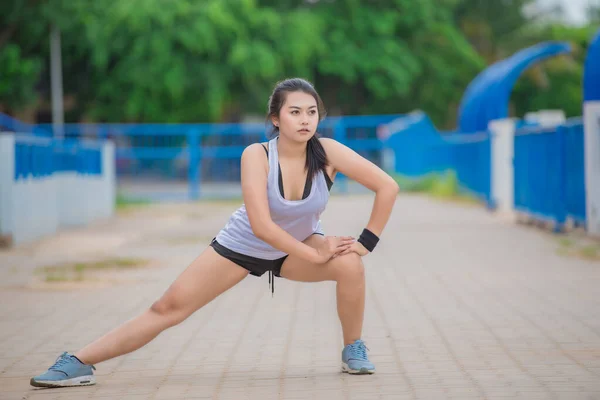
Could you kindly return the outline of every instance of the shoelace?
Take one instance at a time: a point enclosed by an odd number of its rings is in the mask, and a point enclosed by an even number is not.
[[[66,352],[65,352],[58,357],[54,364],[48,369],[50,370],[54,370],[61,371],[60,367],[68,363],[69,362],[69,358]]]
[[[363,341],[356,343],[350,345],[350,354],[351,358],[359,360],[368,360],[367,356],[366,351],[369,350],[364,343]]]
[[[71,357],[69,356],[67,352],[65,352],[59,356],[55,362],[48,370],[52,370],[64,372],[60,367],[61,367],[66,364],[67,364],[71,361]],[[90,365],[93,370],[96,370],[95,366],[91,365]]]

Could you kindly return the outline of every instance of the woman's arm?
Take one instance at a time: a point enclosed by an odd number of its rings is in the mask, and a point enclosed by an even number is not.
[[[376,193],[370,217],[366,227],[370,231],[379,237],[384,229],[390,217],[397,195],[399,191],[399,187],[395,180],[374,164],[346,146],[332,139],[322,138],[320,140],[327,154],[328,161],[333,167],[335,172],[340,172],[349,178],[354,180]]]
[[[316,249],[297,240],[272,221],[270,214],[267,194],[268,160],[260,143],[248,146],[244,151],[241,158],[241,182],[243,198],[250,223],[255,236],[281,251],[315,263],[324,263],[333,255],[346,249],[354,240],[350,237],[342,237],[329,240],[328,246]]]

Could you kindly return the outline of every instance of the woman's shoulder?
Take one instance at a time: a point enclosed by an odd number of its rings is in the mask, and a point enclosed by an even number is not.
[[[333,151],[341,145],[341,143],[335,139],[329,138],[319,137],[319,141],[323,147],[326,153],[329,153]]]
[[[336,143],[340,143],[339,142],[332,138],[323,137],[319,137],[319,141],[324,147],[327,146],[335,146]]]
[[[256,142],[246,146],[243,151],[243,153],[257,153],[261,152],[264,153],[269,147],[269,143],[267,142]]]

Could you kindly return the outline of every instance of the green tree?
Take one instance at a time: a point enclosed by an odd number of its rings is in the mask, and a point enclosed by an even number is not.
[[[44,57],[40,50],[40,42],[48,43],[47,32],[43,23],[35,25],[32,21],[43,19],[39,8],[32,7],[33,1],[6,0],[0,3],[0,108],[8,112],[14,112],[35,102],[37,98],[36,85],[39,76],[43,68]]]
[[[368,2],[346,0],[327,2],[323,1],[314,3],[312,10],[321,15],[327,29],[322,39],[326,45],[327,51],[318,61],[315,78],[324,98],[335,113],[352,114],[374,114],[407,112],[417,108],[425,110],[436,123],[443,124],[448,116],[448,104],[457,103],[462,92],[473,75],[484,66],[482,61],[453,23],[452,14],[453,1],[441,1],[425,0],[418,2],[403,0]]]
[[[521,11],[531,0],[499,1],[467,0],[381,0],[377,1],[339,0],[284,1],[264,0],[129,0],[125,2],[98,0],[91,2],[67,0],[8,0],[0,5],[0,65],[4,74],[0,77],[0,105],[14,110],[49,101],[49,76],[48,31],[52,23],[61,29],[65,95],[72,100],[68,120],[163,122],[237,121],[245,114],[264,114],[268,95],[276,81],[292,76],[302,76],[315,82],[331,114],[371,114],[407,112],[419,108],[428,113],[440,128],[453,127],[458,103],[467,85],[486,65],[540,40],[560,39],[584,40],[569,29],[543,30]],[[548,97],[542,89],[547,77],[552,77],[552,99],[560,98],[557,90],[571,100],[578,76],[576,61],[556,60],[545,69],[533,69],[520,82],[513,98],[517,111],[539,104],[527,102],[525,82]]]
[[[476,50],[488,64],[508,56],[520,47],[519,39],[520,31],[530,23],[533,16],[528,17],[524,13],[525,8],[536,0],[513,0],[509,1],[491,0],[459,0],[453,11],[454,21]]]
[[[563,109],[568,117],[578,116],[582,115],[582,89],[583,67],[584,60],[587,54],[587,50],[595,30],[592,25],[581,27],[571,27],[558,24],[546,25],[548,26],[537,27],[529,33],[532,42],[544,40],[558,40],[570,43],[572,50],[571,54],[554,58],[532,68],[518,81],[511,97],[515,116],[522,117],[526,112],[544,109]]]

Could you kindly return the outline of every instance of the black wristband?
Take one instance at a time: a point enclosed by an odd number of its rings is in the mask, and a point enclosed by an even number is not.
[[[379,240],[379,237],[377,236],[369,230],[365,228],[357,241],[363,245],[369,252],[372,252],[376,246]]]

